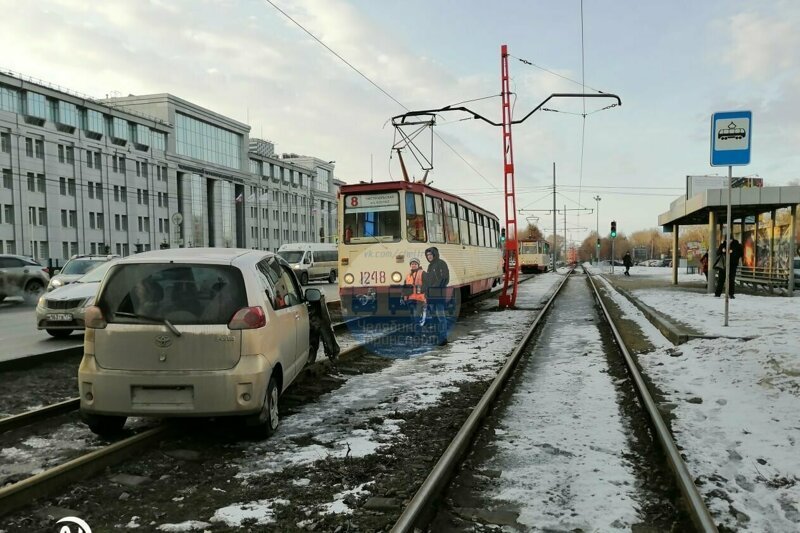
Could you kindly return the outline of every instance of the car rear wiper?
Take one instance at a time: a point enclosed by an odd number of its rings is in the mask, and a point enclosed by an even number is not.
[[[160,318],[137,314],[133,313],[121,312],[117,312],[113,314],[116,316],[122,316],[132,318],[148,320],[153,322],[165,324],[172,333],[179,337],[181,336],[181,332],[166,318]]]

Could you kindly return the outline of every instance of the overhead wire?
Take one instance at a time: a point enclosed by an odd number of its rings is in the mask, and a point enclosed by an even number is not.
[[[302,30],[336,57],[348,66],[394,102],[407,111],[411,110],[357,68],[326,44],[309,30],[275,4],[272,0],[264,0]],[[452,146],[440,135],[434,131],[435,136],[472,170],[495,189],[498,189],[492,182],[470,163]]]

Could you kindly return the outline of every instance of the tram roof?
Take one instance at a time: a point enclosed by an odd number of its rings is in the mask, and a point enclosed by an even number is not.
[[[726,189],[706,189],[688,199],[684,196],[679,197],[670,204],[670,210],[658,216],[658,222],[666,232],[671,232],[674,226],[708,224],[710,211],[716,213],[719,221],[724,221],[726,216],[728,194]],[[783,187],[767,187],[733,188],[731,196],[732,220],[767,212],[774,209],[785,208],[800,204],[800,186],[787,186]]]
[[[430,191],[447,200],[454,201],[467,206],[486,215],[493,217],[499,221],[498,217],[489,211],[466,200],[456,195],[441,190],[419,182],[391,181],[387,182],[363,183],[342,185],[339,190],[343,193],[359,193],[381,191],[403,190],[428,194]]]

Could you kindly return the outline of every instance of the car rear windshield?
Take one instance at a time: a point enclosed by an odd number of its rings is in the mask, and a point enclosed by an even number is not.
[[[295,263],[299,263],[305,253],[302,251],[279,251],[278,255],[283,258],[286,262],[291,264]]]
[[[94,268],[108,260],[105,259],[101,260],[83,259],[73,259],[68,262],[61,271],[61,274],[80,275],[87,273]]]
[[[174,324],[227,324],[236,312],[248,304],[241,271],[228,265],[160,264],[147,263],[115,265],[108,274],[108,278],[98,303],[108,323],[142,323],[167,320]]]

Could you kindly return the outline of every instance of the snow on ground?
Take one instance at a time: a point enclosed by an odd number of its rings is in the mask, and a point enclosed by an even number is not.
[[[729,528],[741,531],[800,531],[800,348],[800,299],[740,294],[730,301],[729,327],[723,326],[725,300],[704,293],[670,290],[668,286],[671,268],[640,268],[652,277],[663,277],[665,289],[632,290],[633,296],[672,319],[689,325],[707,335],[721,335],[725,338],[696,339],[675,348],[655,330],[639,311],[619,295],[615,296],[627,317],[641,325],[645,334],[657,347],[653,352],[638,356],[644,370],[663,393],[674,418],[672,425],[676,440],[683,451],[689,467],[715,518]],[[697,274],[679,277],[679,282],[705,279]]]
[[[575,296],[587,288],[574,282],[564,289],[561,305],[556,305],[538,340],[501,420],[494,439],[498,451],[482,468],[502,472],[496,486],[492,485],[485,497],[503,503],[522,504],[517,522],[533,530],[629,531],[638,518],[637,479],[625,454],[629,447],[626,436],[630,431],[621,415],[605,355],[593,308],[581,305]],[[571,334],[563,335],[565,323]]]
[[[464,319],[470,329],[446,346],[411,359],[399,359],[381,372],[353,376],[340,388],[322,397],[318,402],[304,406],[299,412],[283,420],[275,435],[263,443],[244,447],[238,477],[246,482],[255,476],[282,471],[290,466],[305,464],[330,457],[361,456],[378,453],[381,447],[390,445],[400,438],[399,429],[404,421],[391,418],[393,414],[420,410],[436,404],[445,392],[457,390],[457,384],[492,376],[515,346],[523,333],[520,323],[531,323],[537,312],[533,307],[542,301],[563,278],[554,274],[544,274],[520,285],[517,304],[526,310],[485,313]],[[382,425],[375,429],[363,429],[364,423],[374,416],[383,418]],[[350,512],[335,503],[315,510],[321,512]],[[297,442],[312,441],[304,445]]]

